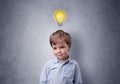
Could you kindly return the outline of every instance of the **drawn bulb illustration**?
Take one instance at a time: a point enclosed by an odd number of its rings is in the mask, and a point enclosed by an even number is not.
[[[66,13],[62,10],[57,10],[55,11],[53,16],[55,21],[57,22],[59,27],[61,27],[66,18]]]

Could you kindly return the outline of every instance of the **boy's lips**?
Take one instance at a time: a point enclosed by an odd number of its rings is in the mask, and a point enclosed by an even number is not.
[[[56,55],[58,56],[62,56],[62,54],[58,54],[60,55]]]

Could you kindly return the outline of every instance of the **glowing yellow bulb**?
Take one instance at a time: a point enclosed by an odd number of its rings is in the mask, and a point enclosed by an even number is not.
[[[53,16],[55,21],[57,22],[59,26],[63,26],[62,25],[66,18],[66,13],[62,10],[57,10],[55,11]]]

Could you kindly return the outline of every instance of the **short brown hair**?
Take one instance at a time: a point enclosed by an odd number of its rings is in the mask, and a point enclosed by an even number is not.
[[[65,42],[70,48],[71,46],[71,37],[69,33],[65,32],[62,30],[57,30],[57,31],[52,33],[50,36],[50,41],[49,39],[51,47],[53,43],[54,46],[55,45],[59,43]]]

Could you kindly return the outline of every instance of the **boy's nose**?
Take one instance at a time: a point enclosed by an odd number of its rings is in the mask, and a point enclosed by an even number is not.
[[[56,51],[61,52],[61,50],[59,49]]]

